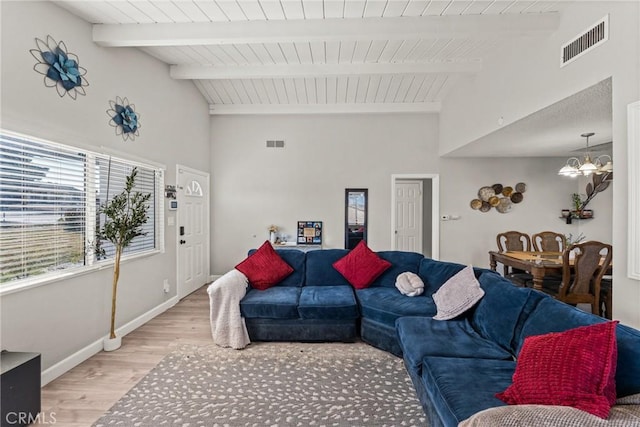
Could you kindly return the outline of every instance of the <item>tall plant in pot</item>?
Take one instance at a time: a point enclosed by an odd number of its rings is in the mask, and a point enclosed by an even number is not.
[[[134,238],[148,234],[143,231],[143,226],[148,220],[149,201],[151,197],[150,193],[144,193],[134,190],[137,173],[137,168],[133,168],[130,175],[126,177],[125,187],[121,192],[100,206],[99,213],[105,215],[105,221],[99,229],[96,236],[96,253],[100,256],[105,256],[105,251],[101,242],[106,241],[112,243],[115,249],[115,254],[112,287],[112,294],[110,328],[109,338],[104,340],[104,349],[108,351],[120,348],[121,338],[115,335],[115,323],[118,281],[120,273],[120,262],[124,249],[130,245]]]

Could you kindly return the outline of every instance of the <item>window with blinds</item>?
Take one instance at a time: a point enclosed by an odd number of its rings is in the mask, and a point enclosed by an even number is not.
[[[149,193],[153,195],[157,193],[156,182],[156,174],[154,170],[107,157],[96,158],[97,195],[96,200],[97,206],[102,206],[116,194],[120,193],[125,186],[126,177],[130,174],[135,165],[138,169],[134,191],[139,191],[143,193]],[[149,219],[143,227],[144,236],[137,236],[124,251],[123,255],[149,250],[156,249],[155,222],[155,203],[152,197],[149,202]],[[115,255],[115,249],[111,243],[107,241],[99,242],[108,259]],[[104,215],[98,214],[96,225],[102,227],[106,219]]]
[[[0,288],[13,284],[28,283],[34,279],[50,277],[85,268],[97,261],[94,248],[96,231],[105,221],[104,215],[99,215],[99,207],[124,188],[125,178],[135,166],[139,169],[135,190],[151,194],[149,218],[145,226],[146,235],[137,237],[125,251],[125,255],[162,249],[161,208],[160,210],[163,170],[155,167],[1,130],[0,137]],[[100,242],[107,259],[113,258],[114,248],[107,242]]]

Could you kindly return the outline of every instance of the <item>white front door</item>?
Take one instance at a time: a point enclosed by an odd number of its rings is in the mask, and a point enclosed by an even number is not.
[[[396,192],[395,199],[396,204],[395,245],[396,250],[422,253],[423,249],[422,240],[422,205],[423,183],[420,179],[415,181],[396,181],[395,188]]]
[[[178,204],[177,213],[178,237],[177,295],[180,300],[208,282],[209,278],[209,174],[177,165],[177,198]]]

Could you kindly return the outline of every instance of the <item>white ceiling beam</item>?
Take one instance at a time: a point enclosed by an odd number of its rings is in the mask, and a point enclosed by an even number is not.
[[[265,104],[214,104],[209,106],[210,115],[233,115],[256,114],[338,114],[361,113],[438,113],[441,108],[441,102],[426,102],[422,103],[371,103],[349,104],[275,104],[271,105]]]
[[[476,73],[480,71],[482,65],[480,61],[462,61],[458,62],[401,63],[391,64],[387,63],[307,64],[283,65],[204,66],[190,65],[171,65],[170,70],[170,76],[174,79],[200,79],[205,80],[232,79],[294,78],[298,77],[319,78],[326,77],[362,75],[415,74],[440,73]]]
[[[532,35],[545,35],[557,29],[559,22],[559,14],[555,13],[539,14],[422,16],[414,17],[347,19],[288,20],[189,23],[120,24],[93,24],[93,41],[101,46],[112,47],[173,46],[297,42],[375,40],[399,40],[453,37],[493,38]]]

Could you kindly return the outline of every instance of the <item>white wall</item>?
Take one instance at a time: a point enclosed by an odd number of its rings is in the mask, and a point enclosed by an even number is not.
[[[166,184],[175,182],[175,164],[180,163],[209,172],[209,121],[207,105],[191,82],[170,80],[166,65],[136,50],[100,48],[93,43],[90,25],[49,2],[2,2],[2,127],[11,130],[64,143],[97,149],[101,146],[123,153],[167,165]],[[3,296],[1,302],[1,348],[10,350],[42,352],[42,369],[48,368],[103,337],[109,331],[111,268]],[[119,287],[117,325],[121,325],[158,306],[176,295],[176,256],[175,227],[165,227],[166,253],[127,262],[122,265]],[[54,89],[43,86],[43,76],[33,71],[35,60],[28,51],[36,47],[35,38],[46,39],[47,34],[64,41],[69,51],[79,56],[81,65],[87,69],[87,94],[74,101],[68,97],[60,98]],[[141,116],[140,136],[133,142],[124,142],[108,124],[108,102],[117,96],[127,96]],[[169,294],[163,293],[163,279],[168,279],[172,286]]]
[[[532,233],[547,230],[578,234],[582,231],[587,237],[611,242],[611,190],[598,194],[590,206],[595,212],[595,219],[567,225],[559,218],[561,209],[570,207],[570,195],[585,186],[576,181],[559,179],[557,171],[566,158],[484,159],[439,158],[436,154],[437,125],[434,115],[409,115],[241,116],[212,116],[212,272],[223,274],[244,258],[248,249],[259,246],[267,237],[267,228],[272,222],[292,237],[297,220],[323,220],[325,229],[325,247],[343,248],[344,188],[369,188],[369,223],[368,242],[374,250],[388,250],[391,246],[391,179],[391,174],[424,173],[440,173],[440,213],[460,214],[461,220],[440,222],[440,259],[488,267],[488,251],[496,248],[495,235],[499,232],[514,229]],[[528,187],[524,200],[505,215],[497,212],[481,213],[468,206],[481,186],[499,183],[511,186],[524,181]],[[285,149],[264,148],[266,139],[285,139]]]
[[[216,274],[224,273],[244,258],[248,249],[259,246],[267,237],[267,227],[273,223],[282,228],[281,232],[294,235],[297,220],[319,220],[324,222],[324,248],[344,248],[344,188],[369,188],[368,243],[373,250],[390,249],[390,231],[391,175],[407,173],[438,173],[437,142],[437,119],[435,115],[415,114],[355,115],[214,116],[211,121],[212,205],[212,271]],[[285,149],[264,148],[267,139],[285,139]]]
[[[523,45],[505,49],[494,60],[483,63],[483,71],[460,87],[456,88],[444,104],[440,122],[440,153],[447,153],[497,129],[498,117],[504,117],[504,126],[607,78],[612,76],[613,124],[613,154],[615,169],[613,188],[613,214],[614,278],[614,317],[629,325],[640,327],[640,282],[627,278],[627,205],[628,195],[627,172],[627,127],[626,108],[628,104],[640,99],[640,24],[640,3],[633,1],[621,2],[607,1],[573,2],[562,16],[559,30],[547,39],[530,41]],[[559,68],[559,49],[561,45],[609,13],[610,17],[610,36],[607,42],[565,67]],[[461,116],[465,118],[464,126],[459,125]],[[595,235],[596,231],[589,231],[587,235]]]

